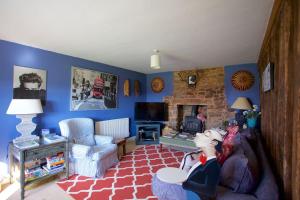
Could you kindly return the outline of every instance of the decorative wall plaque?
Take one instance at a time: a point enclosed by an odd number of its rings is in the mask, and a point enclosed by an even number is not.
[[[156,77],[152,79],[151,83],[151,87],[152,91],[156,93],[160,93],[164,88],[164,83],[163,79],[159,77]]]
[[[134,83],[134,90],[135,96],[140,96],[140,89],[141,91],[140,86],[140,81],[139,80],[135,80]]]
[[[240,71],[235,72],[232,76],[231,80],[232,86],[238,90],[244,91],[249,89],[253,86],[255,78],[254,77],[252,73],[248,71],[244,70],[240,70]]]
[[[124,96],[130,96],[130,82],[128,79],[124,81],[124,85],[122,86],[124,86],[123,91],[124,89]]]
[[[199,80],[199,75],[197,70],[190,70],[188,71],[182,71],[178,72],[178,75],[181,81],[183,81],[187,83],[188,87],[192,87],[195,88],[197,84],[198,78]]]

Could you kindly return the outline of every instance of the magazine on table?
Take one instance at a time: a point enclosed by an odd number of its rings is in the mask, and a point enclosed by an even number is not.
[[[54,143],[63,141],[66,139],[62,136],[56,135],[55,133],[52,133],[48,134],[44,135],[44,136],[43,138],[45,143]]]
[[[25,141],[14,143],[15,146],[20,149],[25,149],[39,146],[39,143],[33,140],[28,140],[30,141]]]

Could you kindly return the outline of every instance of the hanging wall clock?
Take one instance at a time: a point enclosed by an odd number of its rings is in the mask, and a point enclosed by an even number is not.
[[[255,78],[254,77],[252,73],[248,71],[244,70],[240,70],[240,71],[235,72],[232,76],[231,80],[232,86],[238,90],[244,91],[249,89],[253,86]]]
[[[159,77],[156,77],[152,79],[151,83],[151,87],[152,91],[156,93],[160,93],[164,88],[164,83],[163,79]]]

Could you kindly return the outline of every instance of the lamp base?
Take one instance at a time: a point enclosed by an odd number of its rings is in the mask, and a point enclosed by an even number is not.
[[[244,124],[246,123],[246,120],[241,110],[240,110],[236,112],[235,117],[236,120],[240,130],[241,129],[242,129]]]
[[[14,145],[15,144],[17,143],[30,141],[39,140],[39,137],[31,134],[36,128],[36,124],[32,122],[32,118],[36,116],[35,114],[26,114],[22,115],[17,115],[16,117],[21,119],[21,121],[16,127],[17,131],[21,133],[21,136],[18,137],[13,140]]]

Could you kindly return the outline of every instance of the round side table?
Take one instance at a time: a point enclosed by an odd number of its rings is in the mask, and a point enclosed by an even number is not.
[[[157,171],[157,177],[162,181],[167,183],[176,184],[180,184],[186,180],[187,178],[187,173],[184,171],[178,168],[172,167],[166,167],[168,168],[163,168]]]

